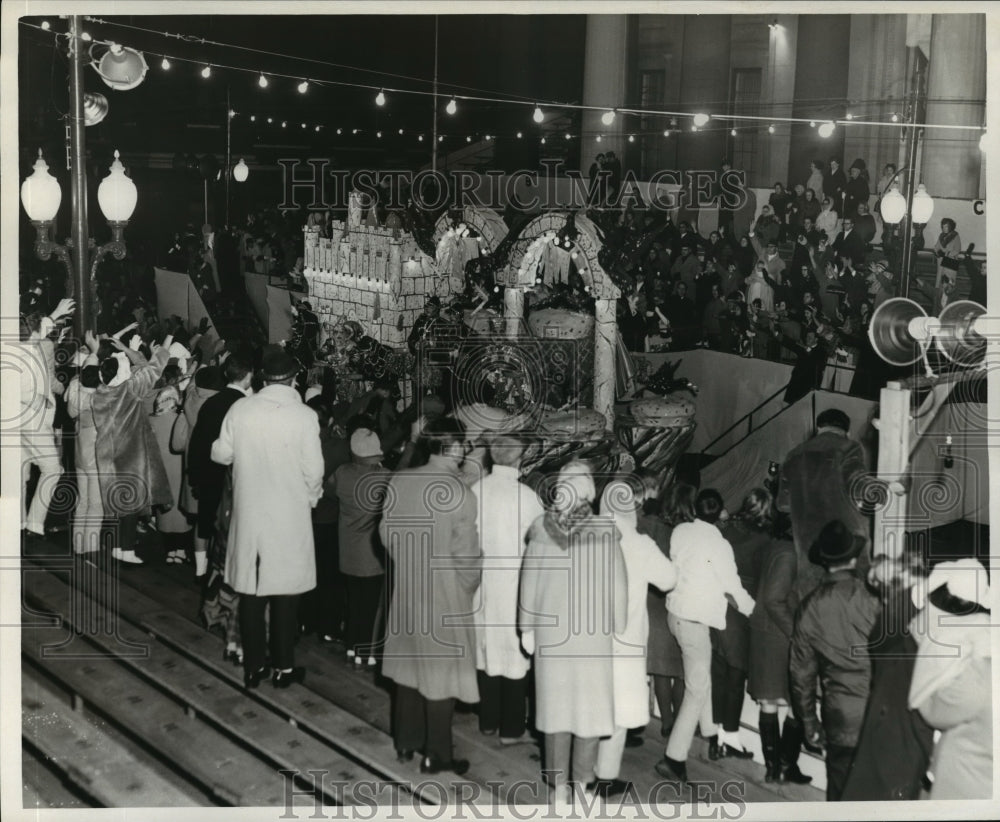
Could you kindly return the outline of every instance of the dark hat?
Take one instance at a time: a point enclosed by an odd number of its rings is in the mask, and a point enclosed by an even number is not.
[[[285,351],[283,347],[273,343],[265,348],[262,355],[262,371],[264,380],[270,382],[278,382],[292,378],[299,371],[299,363]]]
[[[850,170],[856,168],[862,171],[866,170],[866,164],[863,159],[857,157],[850,166]]]
[[[851,532],[841,520],[837,519],[829,522],[824,526],[810,548],[808,554],[810,562],[825,567],[846,563],[859,555],[866,543],[866,537]]]
[[[431,296],[425,301],[425,306],[441,306],[441,301],[438,296]]]

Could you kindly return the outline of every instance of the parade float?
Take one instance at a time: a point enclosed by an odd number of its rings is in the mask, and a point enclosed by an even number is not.
[[[494,210],[472,206],[440,215],[431,236],[415,236],[401,230],[365,225],[357,214],[345,223],[331,222],[326,238],[312,225],[305,229],[305,275],[313,308],[325,328],[358,322],[372,339],[405,355],[407,337],[430,297],[438,297],[445,309],[438,332],[425,338],[402,379],[403,397],[419,403],[420,395],[447,380],[455,415],[463,420],[473,439],[501,431],[516,432],[532,443],[522,470],[528,475],[547,475],[571,459],[585,459],[600,476],[640,467],[656,474],[663,488],[670,480],[677,460],[690,443],[695,427],[695,388],[668,370],[636,382],[631,356],[624,350],[617,326],[617,304],[623,289],[602,266],[603,233],[584,213],[548,212],[510,228]]]

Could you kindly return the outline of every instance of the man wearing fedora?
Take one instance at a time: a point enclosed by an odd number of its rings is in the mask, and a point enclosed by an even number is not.
[[[802,722],[807,748],[826,749],[827,801],[839,801],[853,761],[868,700],[871,674],[868,652],[869,637],[881,607],[880,602],[856,572],[858,558],[868,543],[865,537],[853,532],[840,520],[831,520],[822,529],[808,551],[810,561],[823,567],[826,573],[819,585],[801,604],[791,642],[789,670],[792,708],[797,719]],[[822,691],[821,720],[816,713],[817,678]]]
[[[244,649],[244,681],[247,688],[255,688],[270,671],[265,658],[269,646],[274,686],[283,688],[304,680],[305,668],[294,666],[294,644],[298,629],[298,597],[317,586],[311,511],[322,495],[324,466],[317,413],[305,404],[292,383],[301,365],[279,345],[269,345],[262,355],[263,388],[256,394],[237,400],[227,413],[211,450],[212,461],[233,467],[233,504],[224,579],[240,596],[239,617]],[[269,629],[264,618],[270,609]]]

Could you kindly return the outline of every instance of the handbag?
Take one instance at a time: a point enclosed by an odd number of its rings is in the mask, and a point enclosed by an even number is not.
[[[960,268],[961,261],[958,258],[942,257],[940,261],[941,263],[941,267],[952,271],[957,272]]]

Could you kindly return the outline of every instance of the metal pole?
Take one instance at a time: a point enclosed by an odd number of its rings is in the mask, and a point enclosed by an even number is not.
[[[86,45],[81,36],[82,31],[81,18],[75,14],[69,17],[69,40],[70,62],[69,86],[70,108],[70,154],[72,202],[71,253],[74,294],[77,305],[74,320],[75,333],[81,341],[86,330],[94,331],[92,295],[88,264],[89,249],[86,170],[85,124],[83,106],[83,75]]]
[[[432,97],[433,105],[433,123],[432,146],[432,171],[437,172],[438,121],[438,16],[435,14],[434,33],[434,62],[433,85],[433,93]]]
[[[913,228],[912,213],[913,199],[919,178],[916,166],[916,158],[919,135],[919,130],[915,127],[921,120],[920,106],[921,88],[923,76],[919,55],[914,54],[913,81],[910,122],[914,127],[909,130],[909,142],[907,148],[907,166],[909,170],[907,180],[906,211],[904,216],[903,259],[901,267],[900,296],[908,298],[912,269]]]
[[[230,88],[227,84],[227,93],[226,116],[227,123],[226,140],[225,185],[225,223],[228,228],[230,220],[230,188],[231,166],[231,129],[232,117],[229,112],[231,111],[230,102]]]

